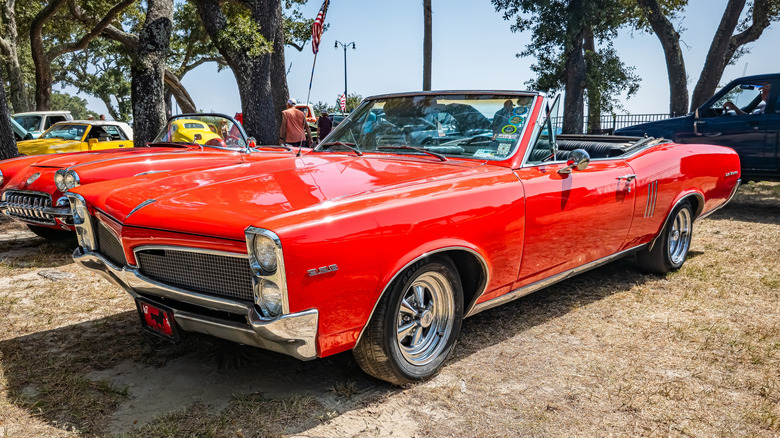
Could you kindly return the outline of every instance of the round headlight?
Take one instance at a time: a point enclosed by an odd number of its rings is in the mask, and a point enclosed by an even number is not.
[[[80,185],[80,181],[77,173],[73,170],[70,170],[65,173],[64,182],[66,189],[71,189]]]
[[[2,173],[2,171],[0,171],[0,185],[2,185],[4,181],[4,177]]]
[[[278,315],[282,312],[282,300],[283,298],[281,289],[273,281],[263,280],[261,288],[261,294],[263,302],[267,311],[273,316]]]
[[[57,170],[54,177],[54,181],[57,188],[60,192],[65,192],[67,189],[64,182],[65,172],[65,170],[61,169]]]
[[[271,238],[261,235],[257,235],[254,240],[254,254],[262,269],[267,272],[272,273],[276,271],[278,265],[276,251],[276,244]]]

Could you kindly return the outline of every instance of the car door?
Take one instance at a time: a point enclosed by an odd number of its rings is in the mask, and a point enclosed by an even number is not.
[[[618,252],[622,249],[632,222],[636,188],[635,175],[630,166],[622,159],[593,159],[584,170],[573,169],[569,174],[557,172],[568,166],[566,161],[554,160],[537,163],[530,158],[535,154],[533,148],[523,166],[514,172],[523,183],[526,199],[526,224],[522,260],[515,289],[609,256]],[[545,135],[555,140],[551,125],[539,135],[538,143],[544,148]]]
[[[766,134],[766,145],[764,149],[764,157],[767,163],[767,170],[775,175],[780,175],[780,81],[776,80],[772,87],[772,94],[769,101],[771,102],[765,113],[766,117],[763,123],[762,129]]]
[[[775,157],[775,150],[768,148],[773,136],[769,133],[770,119],[775,117],[767,110],[759,114],[754,114],[756,104],[760,101],[760,94],[761,84],[747,83],[737,84],[718,93],[698,111],[699,116],[694,123],[694,135],[679,139],[683,143],[714,144],[732,147],[740,156],[743,170],[774,168],[774,163],[768,162]],[[726,103],[733,103],[744,111],[723,110]]]

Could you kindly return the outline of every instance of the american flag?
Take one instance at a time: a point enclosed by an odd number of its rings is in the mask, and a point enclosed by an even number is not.
[[[346,106],[346,95],[344,94],[342,94],[339,99],[339,104],[341,112],[345,112]]]
[[[329,4],[329,0],[325,0],[316,17],[312,26],[312,49],[314,54],[318,54],[319,46],[320,42],[323,31],[323,25],[325,17]]]

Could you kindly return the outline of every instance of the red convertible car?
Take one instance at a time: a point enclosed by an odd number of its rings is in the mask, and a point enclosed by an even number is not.
[[[107,180],[152,173],[162,173],[185,169],[206,168],[272,158],[277,154],[257,154],[253,139],[247,137],[241,126],[230,117],[218,114],[185,114],[171,118],[166,128],[148,147],[129,149],[115,149],[87,152],[21,157],[0,162],[0,211],[12,218],[25,224],[35,233],[46,238],[73,237],[72,213],[65,192],[77,186]],[[208,131],[207,125],[213,127],[214,133],[209,130],[206,138],[202,134],[182,135],[181,120],[194,124],[196,120]],[[224,133],[217,133],[216,126],[224,127]]]
[[[640,267],[659,274],[680,268],[689,250],[694,222],[726,204],[739,185],[740,162],[734,150],[721,146],[681,145],[654,138],[557,136],[550,122],[558,109],[543,94],[528,92],[457,92],[383,95],[367,99],[314,150],[306,155],[166,175],[156,174],[92,184],[68,191],[80,244],[74,260],[125,289],[136,301],[143,328],[175,342],[182,332],[198,332],[311,360],[351,349],[362,368],[371,375],[398,385],[423,380],[435,374],[453,349],[463,318],[531,293],[583,271],[636,252]]]

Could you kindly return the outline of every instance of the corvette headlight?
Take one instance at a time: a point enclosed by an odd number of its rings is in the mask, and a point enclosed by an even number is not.
[[[263,270],[268,273],[274,273],[278,266],[275,242],[269,237],[262,235],[256,235],[254,241],[254,254],[258,263]]]
[[[65,174],[63,181],[66,188],[71,189],[76,187],[80,185],[80,180],[78,174],[73,170],[68,170]]]
[[[57,170],[54,177],[54,181],[57,188],[60,192],[64,192],[68,189],[67,188],[64,181],[66,170],[64,169],[61,169]]]

